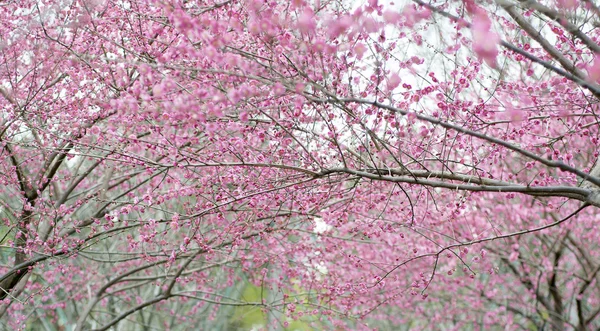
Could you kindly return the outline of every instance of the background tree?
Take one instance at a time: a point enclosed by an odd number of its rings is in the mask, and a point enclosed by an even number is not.
[[[1,159],[2,266],[0,273],[3,324],[10,329],[201,329],[290,329],[505,328],[587,329],[599,327],[600,298],[597,217],[599,176],[597,99],[600,94],[597,23],[600,11],[591,1],[414,2],[405,6],[372,0],[365,3],[330,1],[113,1],[108,0],[40,1],[7,2],[0,7]]]

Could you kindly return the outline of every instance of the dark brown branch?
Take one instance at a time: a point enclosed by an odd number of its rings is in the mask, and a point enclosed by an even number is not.
[[[400,174],[404,174],[404,171],[392,170],[385,171],[392,175],[385,175],[377,174],[385,170],[373,172],[355,170],[343,168],[333,168],[321,171],[319,177],[323,177],[335,174],[347,174],[380,181],[386,181],[396,183],[405,183],[431,187],[435,187],[476,192],[521,193],[532,196],[560,197],[564,197],[578,200],[583,202],[587,202],[591,191],[576,187],[561,186],[539,187],[515,184],[499,181],[489,180],[474,176],[436,172],[420,171],[411,172],[412,177],[407,174],[394,176],[395,173]],[[448,181],[439,181],[431,180],[428,178],[436,178],[460,181],[467,184],[455,183]]]
[[[553,168],[557,168],[564,171],[572,173],[594,184],[600,186],[600,178],[593,176],[578,169],[570,166],[562,162],[549,160],[536,154],[514,145],[504,140],[489,136],[482,133],[476,132],[461,126],[449,123],[436,118],[420,114],[415,114],[415,117],[420,120],[449,129],[502,146],[547,166]],[[330,103],[355,103],[369,105],[403,115],[408,115],[409,111],[375,101],[353,98],[334,98],[322,99],[306,95],[304,96],[315,102]]]
[[[587,89],[597,96],[600,96],[600,87],[596,84],[589,82],[581,78],[551,64],[511,44],[503,40],[499,42],[501,46],[517,54],[521,55],[535,63],[539,64],[548,69],[566,78]],[[441,15],[455,22],[460,22],[464,24],[468,27],[471,25],[462,19],[446,12],[436,7],[419,0],[411,0],[415,3]]]

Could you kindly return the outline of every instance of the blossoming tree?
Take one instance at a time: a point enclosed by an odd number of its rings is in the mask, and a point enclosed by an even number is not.
[[[599,10],[592,1],[414,1],[408,4],[330,1],[23,0],[0,3],[0,121],[1,313],[3,327],[15,329],[222,329],[382,329],[447,327],[462,328],[539,328],[588,330],[600,326],[600,252],[598,245],[600,166],[596,167],[599,139],[598,98],[600,94]]]

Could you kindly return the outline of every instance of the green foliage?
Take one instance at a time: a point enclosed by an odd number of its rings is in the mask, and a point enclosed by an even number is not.
[[[250,330],[255,327],[264,327],[267,323],[267,315],[262,311],[260,306],[252,306],[241,306],[236,308],[231,318],[232,324],[238,325],[241,330]],[[266,293],[260,287],[252,285],[247,285],[242,293],[240,300],[247,302],[260,302]]]

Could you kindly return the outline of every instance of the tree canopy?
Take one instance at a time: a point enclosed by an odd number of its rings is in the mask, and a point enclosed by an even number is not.
[[[264,330],[529,329],[595,329],[600,327],[600,226],[599,108],[600,86],[600,10],[592,0],[458,0],[397,3],[381,1],[307,0],[19,0],[0,3],[0,322],[3,328],[61,330],[191,330]]]

